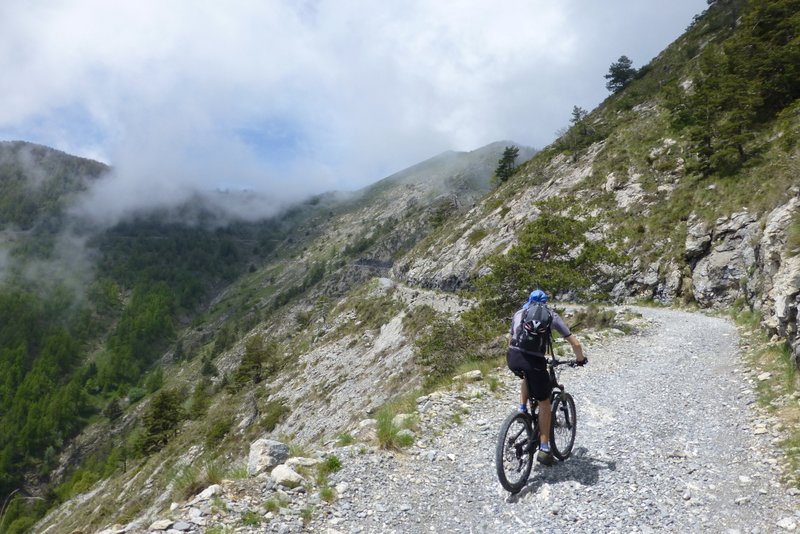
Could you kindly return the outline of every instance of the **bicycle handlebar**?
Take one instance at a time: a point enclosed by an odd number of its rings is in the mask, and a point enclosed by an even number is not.
[[[581,366],[576,359],[564,360],[559,360],[553,357],[550,362],[553,367],[557,367],[561,365],[567,365],[571,367],[579,367]],[[588,363],[588,359],[584,358],[584,364]]]

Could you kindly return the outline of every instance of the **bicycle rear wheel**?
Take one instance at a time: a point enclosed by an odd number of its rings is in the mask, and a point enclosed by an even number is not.
[[[536,450],[530,417],[523,413],[512,413],[506,418],[501,427],[497,440],[495,460],[498,478],[503,488],[512,493],[518,493],[525,485],[532,469],[533,456]]]
[[[553,453],[560,460],[564,460],[569,457],[573,449],[576,433],[576,429],[577,419],[574,400],[569,393],[564,392],[560,392],[555,394],[552,404],[552,424],[550,440]]]

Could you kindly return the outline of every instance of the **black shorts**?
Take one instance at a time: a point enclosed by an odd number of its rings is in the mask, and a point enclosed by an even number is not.
[[[507,354],[507,362],[509,369],[521,378],[528,377],[528,385],[529,395],[535,399],[541,401],[549,399],[552,391],[552,386],[549,374],[547,370],[546,359],[544,356],[529,355],[523,353],[515,347],[509,347]]]

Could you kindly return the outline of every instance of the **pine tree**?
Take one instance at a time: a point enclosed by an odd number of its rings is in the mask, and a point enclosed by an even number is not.
[[[181,405],[182,395],[178,390],[162,390],[153,397],[143,418],[144,437],[142,443],[143,452],[147,454],[157,451],[164,447],[177,432],[177,427],[184,415]]]
[[[111,400],[103,411],[103,415],[112,421],[116,419],[122,415],[122,410],[118,400],[115,398]]]
[[[637,72],[632,66],[632,62],[627,56],[623,55],[616,62],[612,63],[609,69],[609,73],[605,75],[605,79],[609,80],[606,84],[606,88],[613,93],[617,93],[629,84],[633,79]]]
[[[586,120],[588,116],[588,111],[578,106],[574,106],[572,112],[570,123],[577,131],[578,136],[582,138],[589,136],[590,130]]]
[[[500,183],[505,182],[512,176],[515,169],[515,161],[519,153],[519,148],[513,145],[505,147],[503,154],[498,163],[495,173],[496,178]]]

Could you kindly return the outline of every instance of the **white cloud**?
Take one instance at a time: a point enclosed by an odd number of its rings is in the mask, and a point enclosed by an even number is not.
[[[705,8],[704,0],[680,0],[668,3],[615,0],[601,3],[584,0],[513,0],[501,3],[484,0],[422,0],[374,2],[351,0],[280,0],[107,2],[100,0],[5,2],[0,7],[0,69],[8,74],[0,79],[0,135],[14,135],[112,162],[118,176],[92,204],[109,212],[154,201],[169,202],[186,197],[192,188],[245,187],[291,199],[309,192],[361,186],[445,149],[468,150],[502,138],[542,147],[551,141],[555,130],[567,123],[572,105],[591,108],[606,96],[602,74],[623,52],[641,66],[682,32],[694,14]]]

